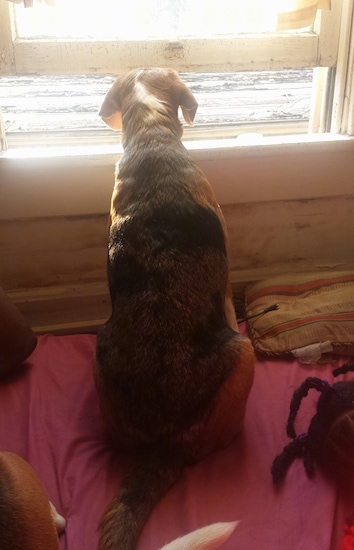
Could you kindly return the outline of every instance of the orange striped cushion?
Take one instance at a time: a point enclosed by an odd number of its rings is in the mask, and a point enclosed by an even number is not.
[[[319,275],[309,274],[279,276],[254,283],[247,288],[245,294],[246,314],[251,338],[256,351],[270,356],[291,355],[291,350],[314,344],[330,341],[333,347],[333,353],[348,355],[354,355],[354,273],[342,272],[323,276]],[[277,303],[278,309],[259,315],[265,308]]]

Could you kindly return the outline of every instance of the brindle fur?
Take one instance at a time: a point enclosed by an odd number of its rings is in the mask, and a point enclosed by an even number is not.
[[[182,128],[176,113],[180,105],[188,123],[192,122],[197,108],[196,99],[173,70],[151,69],[133,72],[118,78],[107,95],[100,111],[102,118],[116,127],[115,116],[122,121],[124,153],[118,167],[111,205],[108,256],[108,279],[112,305],[112,315],[98,335],[94,372],[102,413],[114,443],[118,448],[131,451],[136,460],[119,493],[103,516],[100,525],[100,550],[130,550],[136,547],[140,533],[154,505],[177,479],[184,465],[195,463],[211,452],[228,444],[240,430],[253,377],[253,349],[248,339],[238,333],[230,294],[224,218],[208,181],[181,143]]]

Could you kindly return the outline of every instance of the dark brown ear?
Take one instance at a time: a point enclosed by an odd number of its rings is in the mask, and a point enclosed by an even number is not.
[[[175,87],[177,92],[176,97],[178,101],[178,105],[180,106],[185,120],[187,124],[192,125],[195,117],[198,106],[197,100],[196,99],[191,91],[181,79],[177,71],[170,69],[169,72],[170,77],[175,81]]]
[[[99,114],[103,121],[110,127],[115,130],[119,130],[122,128],[121,107],[121,79],[119,76],[115,81],[110,89],[107,93],[100,109]]]
[[[179,100],[183,115],[185,120],[187,124],[192,125],[198,108],[198,104],[194,96],[187,86],[181,81],[180,84],[180,98]]]

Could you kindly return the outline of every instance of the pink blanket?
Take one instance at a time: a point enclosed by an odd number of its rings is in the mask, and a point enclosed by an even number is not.
[[[154,510],[140,539],[139,550],[157,550],[165,543],[196,528],[218,521],[240,520],[240,524],[223,548],[231,550],[338,550],[343,533],[345,516],[354,511],[338,498],[336,489],[317,469],[314,481],[307,478],[301,460],[296,460],[289,469],[285,482],[280,489],[274,490],[270,473],[271,462],[289,441],[285,429],[292,393],[306,377],[312,375],[332,380],[331,371],[345,360],[339,358],[335,363],[319,366],[305,367],[295,361],[257,361],[254,385],[251,392],[243,431],[237,440],[225,450],[215,453],[194,467],[186,469],[178,482]],[[60,550],[97,550],[97,526],[101,514],[115,493],[129,460],[129,456],[115,455],[106,441],[99,414],[92,374],[92,357],[95,346],[95,335],[40,336],[38,346],[26,364],[20,368],[17,375],[6,378],[0,383],[0,449],[15,452],[28,461],[36,471],[50,499],[67,521],[66,531],[61,537]],[[298,433],[306,431],[319,395],[312,390],[301,406],[296,425]],[[351,379],[350,373],[337,379]]]

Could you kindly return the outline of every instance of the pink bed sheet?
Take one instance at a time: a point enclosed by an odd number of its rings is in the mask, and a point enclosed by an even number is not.
[[[254,384],[249,399],[243,432],[228,448],[212,455],[194,467],[186,469],[178,482],[154,510],[141,536],[138,550],[157,550],[165,543],[196,528],[218,521],[240,520],[240,524],[223,548],[231,550],[338,550],[346,515],[354,511],[338,497],[336,487],[318,471],[314,480],[307,479],[301,460],[295,460],[280,490],[273,488],[270,471],[273,459],[289,441],[285,431],[291,394],[307,376],[313,375],[332,380],[331,370],[345,362],[342,358],[331,364],[306,367],[295,361],[257,361]],[[0,449],[15,452],[28,461],[36,471],[50,499],[67,521],[67,527],[60,540],[60,550],[97,550],[97,527],[100,516],[119,486],[121,478],[129,462],[129,457],[114,453],[107,443],[100,418],[92,374],[92,357],[95,346],[95,335],[51,336],[40,336],[38,346],[26,364],[0,384]],[[317,395],[313,389],[303,403],[296,424],[299,433],[306,430],[317,400]],[[338,379],[351,378],[349,373]]]

